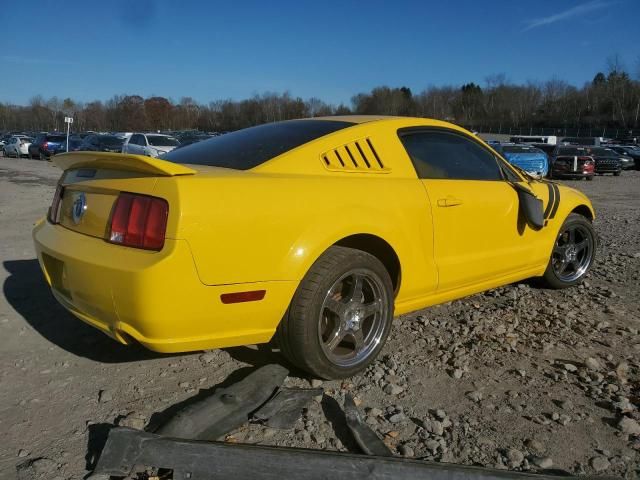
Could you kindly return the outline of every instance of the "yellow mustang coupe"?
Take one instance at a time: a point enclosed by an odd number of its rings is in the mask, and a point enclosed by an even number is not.
[[[37,224],[33,233],[39,262],[57,300],[74,315],[122,343],[137,342],[157,352],[180,352],[269,342],[275,334],[282,353],[295,365],[326,379],[347,377],[365,368],[383,348],[394,316],[527,278],[540,276],[553,289],[580,283],[594,261],[596,238],[592,225],[594,211],[586,195],[563,185],[536,180],[519,171],[473,134],[447,122],[418,118],[354,116],[295,120],[252,127],[174,150],[160,158],[106,153],[76,152],[54,156],[54,162],[64,170],[47,217]]]

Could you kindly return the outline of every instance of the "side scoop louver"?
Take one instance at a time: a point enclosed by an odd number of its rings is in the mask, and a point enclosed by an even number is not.
[[[388,173],[390,170],[382,161],[369,138],[354,141],[331,150],[321,155],[321,160],[327,169],[333,171],[371,173]]]

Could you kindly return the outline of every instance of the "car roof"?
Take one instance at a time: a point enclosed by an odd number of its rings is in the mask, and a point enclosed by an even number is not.
[[[337,121],[348,122],[356,124],[359,124],[376,121],[389,119],[393,119],[410,118],[410,117],[389,116],[381,115],[343,115],[341,116],[327,116],[319,117],[305,118],[305,120],[322,120]]]

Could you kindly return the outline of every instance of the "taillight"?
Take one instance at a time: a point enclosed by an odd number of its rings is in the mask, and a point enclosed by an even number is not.
[[[112,215],[109,242],[126,246],[150,250],[161,250],[164,244],[168,214],[168,204],[166,200],[155,197],[121,192],[115,204]]]
[[[48,142],[44,142],[41,144],[41,148],[44,150],[48,150]]]
[[[63,188],[60,184],[56,188],[50,209],[49,210],[48,218],[50,222],[54,224],[58,223],[59,211],[63,192]]]

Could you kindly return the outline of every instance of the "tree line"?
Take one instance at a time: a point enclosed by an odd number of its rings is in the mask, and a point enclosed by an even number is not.
[[[189,96],[176,101],[161,96],[117,95],[106,101],[79,102],[70,98],[60,99],[56,97],[46,99],[39,95],[32,97],[26,107],[0,102],[0,130],[53,131],[64,130],[64,116],[74,116],[74,130],[112,131],[175,130],[229,131],[263,123],[305,117],[352,114],[408,115],[441,119],[478,129],[506,130],[511,127],[597,128],[607,127],[625,130],[640,129],[640,81],[634,78],[616,61],[609,61],[607,73],[599,72],[579,89],[556,77],[544,82],[510,83],[503,74],[486,77],[483,87],[473,82],[458,86],[431,86],[416,94],[406,87],[394,88],[383,86],[353,96],[350,105],[333,105],[318,98],[303,99],[286,93],[266,93],[243,100],[220,100],[201,105]]]

